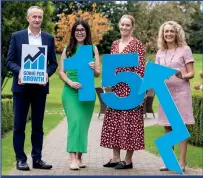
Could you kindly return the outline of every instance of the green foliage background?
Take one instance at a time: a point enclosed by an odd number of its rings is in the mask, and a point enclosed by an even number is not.
[[[114,29],[105,34],[98,47],[100,54],[110,53],[111,44],[115,40],[120,38],[120,35],[118,25],[120,17],[125,14],[131,14],[135,19],[135,27],[133,35],[135,35],[142,43],[146,45],[148,53],[154,53],[157,51],[156,42],[158,31],[161,24],[168,20],[172,20],[176,21],[182,25],[186,33],[186,37],[188,44],[192,49],[193,52],[202,53],[203,46],[202,43],[203,36],[202,35],[202,26],[203,14],[200,8],[201,2],[181,1],[172,2],[168,1],[143,1],[117,2],[113,1],[109,2],[103,2],[101,1],[96,3],[97,11],[107,16]],[[1,79],[1,84],[3,84],[5,77],[10,75],[5,67],[5,60],[7,55],[10,39],[13,32],[27,28],[28,24],[26,18],[27,9],[33,5],[41,6],[44,10],[44,19],[42,29],[43,30],[55,35],[60,14],[63,13],[70,14],[80,10],[85,10],[92,11],[92,4],[96,2],[90,1],[45,1],[23,2],[10,2],[2,1],[2,57],[1,64],[2,68]]]

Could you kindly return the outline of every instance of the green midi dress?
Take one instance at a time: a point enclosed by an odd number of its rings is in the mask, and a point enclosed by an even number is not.
[[[65,84],[63,89],[62,96],[62,101],[63,105],[67,118],[68,126],[67,147],[67,152],[77,152],[86,153],[87,151],[88,136],[88,132],[95,105],[95,101],[87,101],[83,102],[79,101],[78,96],[78,90],[74,89],[67,84]],[[67,77],[74,82],[78,82],[77,75],[77,71],[75,70],[68,70],[67,73]]]

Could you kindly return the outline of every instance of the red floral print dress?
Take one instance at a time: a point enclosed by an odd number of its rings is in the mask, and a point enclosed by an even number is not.
[[[105,115],[102,129],[101,140],[100,146],[110,148],[117,148],[125,150],[140,150],[144,149],[144,132],[143,107],[143,103],[136,108],[129,110],[115,110],[111,108],[107,108]],[[133,53],[137,52],[139,56],[139,66],[135,67],[131,67],[117,68],[116,71],[116,75],[120,72],[128,71],[137,73],[142,78],[144,74],[145,64],[145,48],[140,41],[135,38],[133,38],[129,43],[123,50],[121,53]],[[118,96],[123,97],[129,95],[130,91],[129,86],[125,83],[121,82],[116,85],[112,89]],[[119,39],[113,42],[111,49],[111,54],[119,54]]]

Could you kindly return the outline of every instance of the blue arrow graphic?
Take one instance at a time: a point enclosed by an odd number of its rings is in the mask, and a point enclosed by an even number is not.
[[[139,92],[142,93],[151,88],[153,88],[156,94],[168,120],[172,128],[172,131],[166,134],[162,137],[156,140],[155,142],[166,167],[170,170],[183,174],[183,172],[176,157],[172,148],[174,145],[190,137],[190,135],[173,100],[169,91],[164,81],[164,80],[177,73],[177,70],[172,69],[150,62],[148,62],[146,68],[142,84],[141,84]]]
[[[39,48],[39,52],[36,54],[35,55],[33,58],[30,54],[25,57],[24,61],[25,63],[28,59],[29,60],[33,62],[40,54],[44,54],[45,56],[45,48],[39,47],[37,48]]]

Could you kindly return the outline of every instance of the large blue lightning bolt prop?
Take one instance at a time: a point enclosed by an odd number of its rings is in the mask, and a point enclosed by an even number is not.
[[[142,93],[149,89],[149,88],[153,88],[158,97],[159,101],[172,128],[172,131],[166,134],[162,137],[156,140],[155,142],[166,167],[170,170],[176,171],[177,172],[183,174],[183,172],[180,166],[172,149],[172,146],[190,137],[190,135],[187,129],[175,104],[165,83],[164,80],[175,74],[178,71],[159,65],[155,64],[151,62],[148,62],[146,68],[142,84],[141,84],[139,92]]]

